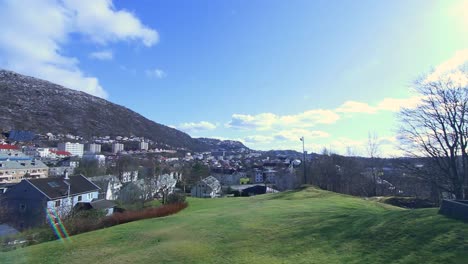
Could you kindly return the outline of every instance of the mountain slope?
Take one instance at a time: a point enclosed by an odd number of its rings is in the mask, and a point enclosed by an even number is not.
[[[189,199],[189,207],[180,213],[172,216],[138,221],[75,236],[66,242],[54,241],[0,254],[0,263],[223,263],[465,263],[468,255],[468,225],[437,214],[437,209],[423,209],[407,210],[362,199],[311,188],[302,190],[244,198]]]
[[[200,141],[206,144],[211,148],[209,149],[220,151],[240,151],[241,149],[250,150],[249,148],[239,141],[229,140],[222,140],[210,138],[196,138]]]
[[[73,90],[42,80],[18,74],[10,71],[0,70],[0,129],[7,130],[15,129],[22,130],[31,130],[37,133],[69,133],[86,137],[107,135],[114,136],[118,135],[125,136],[133,135],[146,137],[160,143],[176,147],[187,148],[191,150],[206,150],[209,146],[180,131],[154,122],[129,109],[83,92]]]

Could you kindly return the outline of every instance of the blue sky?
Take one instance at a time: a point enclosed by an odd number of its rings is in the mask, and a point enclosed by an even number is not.
[[[318,153],[324,146],[344,155],[349,146],[355,154],[364,155],[368,132],[377,133],[381,141],[381,156],[398,154],[395,137],[398,123],[395,118],[400,106],[413,106],[418,99],[410,91],[411,82],[433,70],[455,67],[468,59],[468,20],[464,15],[468,10],[468,1],[416,1],[202,1],[122,1],[98,0],[94,1],[48,0],[26,1],[0,0],[0,22],[3,26],[0,30],[0,67],[45,79],[99,96],[129,108],[157,122],[181,129],[195,137],[201,136],[240,140],[253,149],[301,149],[300,137],[305,136],[307,149]]]

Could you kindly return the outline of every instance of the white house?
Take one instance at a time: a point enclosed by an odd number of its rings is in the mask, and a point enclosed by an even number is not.
[[[7,204],[11,218],[14,220],[13,224],[20,229],[28,228],[38,226],[43,224],[50,220],[56,222],[58,217],[63,217],[69,214],[72,209],[79,203],[89,203],[98,200],[99,187],[91,182],[85,177],[80,175],[78,176],[24,180],[12,187],[3,195]]]
[[[99,198],[109,200],[117,200],[120,191],[123,186],[123,185],[117,176],[111,175],[103,175],[105,176],[100,176],[90,177],[89,180],[90,180],[101,188]]]
[[[221,185],[219,181],[214,177],[212,176],[208,176],[207,178],[203,179],[197,183],[197,184],[192,187],[191,192],[192,197],[207,198],[212,198],[219,197],[221,194]]]

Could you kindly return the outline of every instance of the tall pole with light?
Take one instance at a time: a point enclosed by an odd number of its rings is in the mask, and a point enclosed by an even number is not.
[[[303,160],[304,176],[304,184],[308,183],[307,182],[306,177],[306,162],[305,145],[305,140],[303,135],[300,139],[302,141],[303,147]]]

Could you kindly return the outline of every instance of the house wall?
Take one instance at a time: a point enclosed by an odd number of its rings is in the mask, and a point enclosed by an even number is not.
[[[213,197],[211,194],[212,190],[209,186],[202,182],[198,182],[193,188],[192,186],[191,193],[192,197],[204,198],[211,197],[209,198]]]
[[[57,211],[60,216],[61,217],[62,217],[66,216],[75,205],[79,202],[90,202],[94,199],[98,199],[98,191],[93,191],[95,192],[91,192],[72,196],[70,199],[67,197],[51,200],[47,202],[47,209],[52,211]],[[56,206],[58,201],[60,201],[60,205]],[[80,197],[81,195],[81,199],[80,201]]]
[[[8,209],[9,219],[8,223],[20,230],[39,226],[45,223],[45,208],[47,201],[46,197],[34,187],[25,181],[23,181],[15,185],[8,189],[8,191],[4,194],[5,200],[4,200]]]
[[[19,182],[23,179],[27,178],[28,179],[40,178],[44,178],[48,177],[49,172],[48,171],[48,167],[31,167],[25,166],[25,168],[19,169],[14,169],[6,167],[0,167],[0,183],[15,183]],[[23,177],[28,173],[29,173],[30,177]]]

